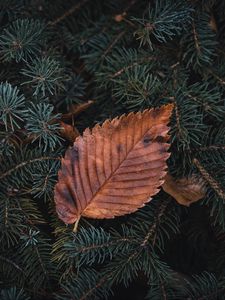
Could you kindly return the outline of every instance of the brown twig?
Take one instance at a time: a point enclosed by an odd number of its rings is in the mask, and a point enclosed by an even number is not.
[[[131,64],[127,66],[122,68],[111,75],[110,77],[113,78],[120,76],[121,74],[127,70],[128,70],[140,64],[145,62],[145,61],[149,62],[148,61],[156,60],[156,57],[155,57],[149,56],[151,57],[144,58],[139,61],[134,62]]]
[[[220,197],[224,200],[225,200],[225,193],[222,188],[221,188],[219,184],[209,173],[195,157],[193,161],[193,162],[201,174],[202,176],[205,180],[210,186],[218,195]]]
[[[200,45],[199,44],[198,37],[196,29],[194,22],[193,21],[192,25],[194,40],[195,45],[198,55],[200,55],[201,51]]]
[[[207,71],[214,77],[214,78],[218,80],[218,81],[223,87],[225,84],[225,80],[221,78],[216,74],[210,70]]]
[[[81,250],[77,250],[83,253],[88,251],[91,250],[96,249],[94,250],[98,249],[101,249],[105,247],[108,248],[111,246],[117,245],[118,242],[126,242],[131,243],[136,241],[133,239],[125,238],[122,238],[118,239],[118,240],[106,243],[93,245],[85,247],[84,246]]]
[[[111,275],[112,273],[112,272],[108,274],[107,274],[98,281],[95,286],[90,289],[84,294],[83,294],[79,300],[84,300],[88,298],[86,297],[89,297],[92,293],[94,291],[105,283]],[[74,300],[76,299],[74,298],[73,298]]]
[[[155,221],[150,228],[150,229],[146,235],[141,245],[143,247],[148,243],[149,239],[153,238],[153,246],[155,245],[156,239],[156,231],[158,224],[159,224],[162,217],[169,203],[170,202],[165,202],[167,203],[162,203],[162,204],[159,208],[159,213],[156,215],[155,220]]]
[[[192,149],[191,148],[192,152],[197,151],[205,151],[220,150],[225,150],[225,145],[208,145],[210,146],[206,146]]]
[[[23,268],[21,268],[14,262],[9,259],[4,257],[0,255],[0,260],[5,261],[13,266],[20,272],[25,276],[25,272],[21,269]]]
[[[41,157],[33,159],[28,160],[21,163],[17,165],[13,168],[0,175],[0,179],[2,179],[7,176],[8,176],[13,172],[25,166],[25,165],[39,161],[48,160],[60,160],[60,158],[58,157],[51,157],[47,156],[45,157]]]
[[[63,20],[67,17],[71,15],[76,11],[80,9],[85,3],[89,1],[90,0],[82,0],[82,1],[78,3],[73,6],[62,15],[53,21],[51,21],[47,24],[51,25],[55,25],[62,21]]]
[[[106,49],[101,57],[101,58],[105,58],[105,57],[111,50],[120,39],[125,35],[126,31],[125,29],[124,31],[120,32],[112,42],[113,43],[110,43],[108,47]]]
[[[180,139],[182,136],[182,131],[180,119],[179,112],[179,111],[175,98],[174,101],[175,107],[174,105],[176,120],[176,124],[178,131],[177,135]]]

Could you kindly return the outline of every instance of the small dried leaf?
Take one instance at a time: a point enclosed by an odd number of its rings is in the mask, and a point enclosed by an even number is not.
[[[114,16],[114,20],[117,22],[119,22],[123,21],[126,15],[126,13],[122,13],[124,14],[118,14]]]
[[[169,147],[168,141],[169,137],[168,133],[169,127],[167,126],[173,107],[172,103],[158,108],[136,113],[131,113],[112,120],[106,120],[102,126],[96,125],[92,130],[86,129],[83,134],[83,137],[78,137],[73,146],[66,151],[65,157],[62,161],[61,169],[58,174],[58,182],[55,187],[55,196],[56,208],[59,218],[66,223],[74,223],[82,216],[93,218],[111,218],[133,212],[142,206],[152,198],[149,198],[159,192],[159,187],[163,184],[167,166],[166,161],[170,154],[167,151]]]
[[[216,21],[214,16],[212,15],[211,14],[210,23],[209,21],[209,26],[213,31],[217,32],[218,31]]]
[[[73,126],[65,123],[66,122],[60,121],[61,128],[60,132],[61,136],[68,140],[69,141],[73,143],[75,141],[76,137],[78,137],[80,135],[79,132],[76,127]]]
[[[165,178],[165,182],[162,186],[165,192],[166,192],[172,196],[179,204],[187,206],[201,199],[205,196],[206,191],[205,190],[205,184],[203,180],[194,176],[188,178],[184,178],[175,180],[171,175],[167,174]]]

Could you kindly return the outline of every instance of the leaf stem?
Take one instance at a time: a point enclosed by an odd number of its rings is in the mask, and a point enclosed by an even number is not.
[[[78,229],[78,225],[80,220],[80,216],[79,216],[76,221],[74,225],[73,232],[76,233]]]

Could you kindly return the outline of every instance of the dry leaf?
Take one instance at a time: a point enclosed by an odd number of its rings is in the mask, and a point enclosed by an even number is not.
[[[197,201],[201,199],[205,196],[206,191],[205,190],[205,184],[203,180],[194,176],[188,178],[184,178],[175,180],[171,175],[167,174],[165,178],[165,182],[162,186],[165,192],[166,192],[172,196],[179,204],[183,205],[188,206],[192,203]]]
[[[65,123],[66,122],[60,121],[61,128],[60,131],[61,136],[68,140],[69,141],[73,143],[75,141],[76,137],[78,137],[80,135],[79,132],[76,127],[73,126]]]
[[[217,32],[218,31],[216,21],[214,16],[212,15],[211,14],[210,23],[209,21],[209,26],[213,31]]]
[[[120,22],[123,21],[126,15],[126,12],[123,12],[125,13],[115,15],[114,18],[114,19],[116,22]]]
[[[56,208],[59,218],[66,223],[74,223],[82,216],[93,218],[111,218],[133,212],[142,206],[152,198],[149,198],[159,192],[159,187],[163,184],[167,166],[166,161],[170,154],[167,151],[169,147],[168,141],[169,137],[168,133],[169,127],[167,126],[173,107],[172,103],[158,108],[136,113],[131,113],[112,120],[106,120],[102,126],[96,125],[92,130],[86,129],[83,134],[83,137],[78,137],[73,146],[66,151],[65,157],[62,161],[61,169],[58,174],[58,182],[55,187],[55,196]]]

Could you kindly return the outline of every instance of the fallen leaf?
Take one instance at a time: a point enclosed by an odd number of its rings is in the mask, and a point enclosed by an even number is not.
[[[126,12],[123,12],[125,13],[115,15],[114,18],[114,19],[116,22],[120,22],[123,21],[126,15]]]
[[[76,127],[73,126],[65,123],[66,122],[60,121],[61,128],[60,131],[61,136],[65,138],[67,140],[73,143],[75,141],[76,137],[78,137],[80,135],[79,132]]]
[[[169,173],[165,177],[165,181],[162,187],[166,193],[170,194],[179,204],[187,206],[190,206],[190,204],[195,202],[201,199],[205,196],[206,191],[205,190],[205,185],[204,181],[200,178],[193,176],[188,178],[184,178],[175,180]]]
[[[96,125],[92,130],[86,129],[82,136],[78,137],[74,143],[73,147],[68,149],[61,163],[61,168],[58,174],[58,182],[55,187],[55,198],[56,208],[59,218],[67,224],[77,222],[81,216],[93,218],[111,218],[133,212],[144,205],[146,202],[150,201],[152,196],[158,193],[159,187],[163,184],[167,166],[166,161],[170,154],[167,152],[169,147],[168,123],[172,112],[173,107],[172,103],[155,109],[146,110],[143,112],[131,113],[112,120],[107,120],[101,125]]]
[[[211,16],[209,24],[209,27],[215,32],[217,32],[218,31],[216,21],[214,16],[212,14]]]

